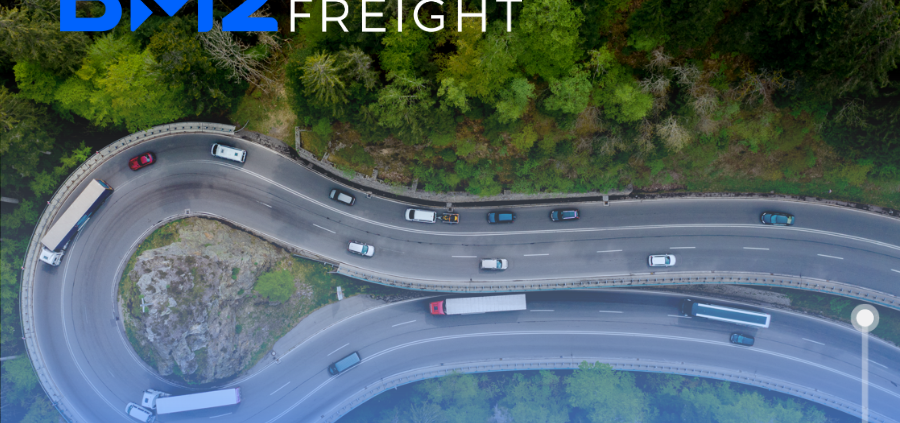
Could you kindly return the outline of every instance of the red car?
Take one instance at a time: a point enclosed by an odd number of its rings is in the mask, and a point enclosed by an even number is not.
[[[140,155],[129,160],[129,167],[135,171],[152,164],[155,163],[155,156],[152,152],[147,152]]]

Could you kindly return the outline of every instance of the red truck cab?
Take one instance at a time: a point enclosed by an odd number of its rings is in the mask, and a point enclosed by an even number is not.
[[[445,315],[444,308],[444,301],[437,301],[439,302],[434,302],[430,303],[430,310],[432,315]]]

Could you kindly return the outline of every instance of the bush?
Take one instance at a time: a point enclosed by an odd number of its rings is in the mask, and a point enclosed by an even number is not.
[[[287,301],[295,293],[296,289],[292,275],[285,269],[280,271],[268,272],[260,276],[253,288],[256,292],[270,301],[279,302]]]

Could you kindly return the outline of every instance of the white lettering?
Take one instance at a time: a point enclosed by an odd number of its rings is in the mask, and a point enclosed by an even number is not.
[[[327,32],[327,22],[337,22],[345,33],[349,32],[345,25],[343,24],[342,20],[347,17],[349,12],[349,8],[345,0],[323,0],[322,15],[322,32]],[[343,4],[344,12],[340,17],[333,17],[331,18],[327,17],[327,9],[330,2]]]
[[[444,25],[444,15],[430,15],[431,18],[440,22],[439,26],[434,28],[429,28],[422,25],[418,17],[421,6],[429,2],[433,2],[443,6],[443,1],[439,0],[421,0],[416,6],[414,10],[414,20],[417,26],[422,30],[428,32],[435,32],[443,29]]]
[[[402,32],[402,15],[403,13],[402,0],[398,0],[397,14],[398,28],[398,32]]]
[[[458,0],[458,32],[462,32],[462,21],[463,17],[480,17],[482,24],[482,32],[486,32],[486,0],[481,1],[481,13],[463,13],[463,0]]]
[[[522,2],[522,0],[497,0],[495,1],[507,3],[507,32],[511,32],[512,14],[512,3],[515,2]]]
[[[386,0],[362,0],[362,32],[386,32],[385,28],[367,28],[367,17],[382,17],[384,13],[367,13],[367,2],[383,2]]]
[[[291,21],[290,28],[290,32],[295,32],[295,22],[296,18],[309,18],[311,14],[305,13],[296,13],[297,3],[300,2],[310,2],[313,0],[291,0],[291,8],[290,17]]]

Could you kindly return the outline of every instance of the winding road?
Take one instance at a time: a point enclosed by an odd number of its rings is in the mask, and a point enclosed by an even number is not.
[[[106,180],[116,191],[74,241],[59,268],[38,264],[34,276],[35,334],[45,364],[76,420],[86,422],[133,421],[122,412],[126,403],[138,400],[146,387],[177,393],[190,391],[164,381],[135,356],[123,334],[116,310],[117,282],[130,253],[150,230],[166,220],[200,213],[216,216],[332,260],[404,277],[452,281],[497,281],[560,277],[586,277],[649,272],[647,254],[675,253],[679,265],[656,273],[678,270],[791,274],[840,281],[900,296],[900,221],[850,210],[796,203],[758,200],[622,201],[611,207],[582,203],[580,222],[551,223],[548,206],[516,208],[517,221],[510,225],[487,225],[484,209],[459,209],[461,225],[406,223],[402,213],[409,205],[357,193],[357,204],[349,208],[326,198],[329,190],[340,186],[258,145],[226,136],[195,134],[162,137],[130,149],[94,169],[90,177]],[[395,304],[340,323],[291,352],[277,364],[240,381],[243,403],[234,407],[162,416],[157,421],[274,422],[305,422],[331,418],[337,405],[351,394],[397,372],[449,363],[564,357],[593,360],[624,358],[714,367],[803,386],[849,402],[860,403],[860,334],[847,327],[774,310],[771,328],[759,332],[753,349],[728,344],[727,335],[742,328],[727,324],[675,317],[679,297],[640,291],[528,293],[528,311],[474,316],[428,316],[424,300]],[[900,419],[900,349],[872,340],[869,397],[871,414],[893,422]],[[336,378],[327,374],[326,366],[343,352],[359,351],[364,362]],[[208,153],[215,141],[249,150],[246,164],[218,160]],[[777,229],[759,224],[758,214],[771,209],[796,214],[797,226]],[[127,159],[144,151],[155,151],[159,163],[135,173],[127,168]],[[511,267],[503,272],[481,272],[476,265],[479,257],[507,258]],[[366,258],[347,253],[346,246],[351,239],[377,246],[376,257]]]

